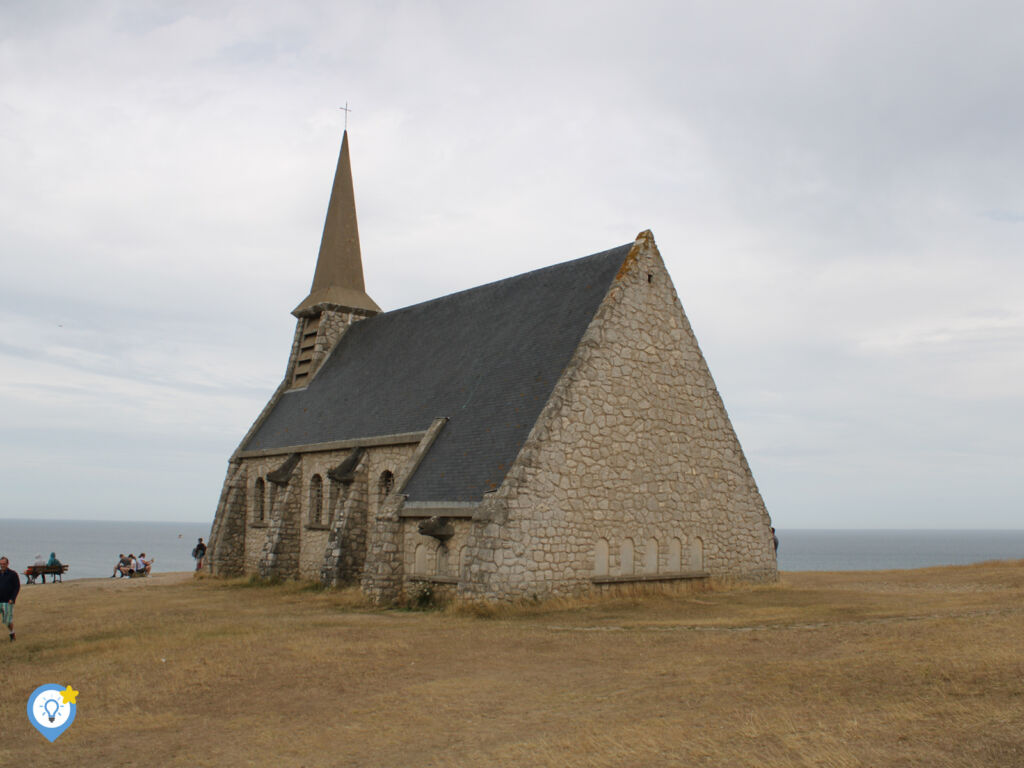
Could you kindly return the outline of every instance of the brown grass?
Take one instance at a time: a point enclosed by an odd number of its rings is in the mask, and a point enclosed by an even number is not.
[[[135,581],[93,580],[24,588],[16,610],[19,640],[0,647],[0,765],[26,766],[33,762],[85,766],[648,766],[1023,766],[1024,754],[1024,561],[914,571],[784,574],[780,586],[719,590],[691,595],[556,602],[479,612],[463,609],[415,613],[368,609],[355,591],[318,591],[297,583],[267,587],[171,574]],[[30,727],[25,702],[34,688],[49,681],[80,690],[75,724],[52,746]]]

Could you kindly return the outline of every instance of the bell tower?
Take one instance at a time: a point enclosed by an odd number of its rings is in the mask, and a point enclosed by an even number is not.
[[[379,313],[381,309],[365,292],[347,133],[346,129],[343,138],[324,226],[318,258],[310,293],[292,312],[298,321],[288,373],[289,387],[294,388],[306,386],[330,351],[350,324]]]

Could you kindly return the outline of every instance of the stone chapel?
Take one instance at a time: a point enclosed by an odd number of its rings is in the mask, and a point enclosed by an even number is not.
[[[650,231],[622,246],[404,308],[385,312],[365,292],[346,131],[343,138],[310,294],[292,312],[298,321],[284,378],[229,460],[228,470],[212,527],[206,568],[217,574],[313,579],[329,585],[357,585],[376,602],[394,601],[423,583],[457,600],[502,600],[572,594],[652,583],[685,586],[704,578],[769,582],[777,578],[770,520],[749,466]]]

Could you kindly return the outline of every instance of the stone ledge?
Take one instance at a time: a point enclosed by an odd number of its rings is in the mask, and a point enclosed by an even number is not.
[[[399,511],[399,518],[420,518],[441,517],[471,519],[479,508],[479,503],[441,502],[416,502],[412,503],[406,502]]]
[[[422,582],[440,584],[450,584],[457,585],[460,580],[456,577],[438,576],[413,576],[409,577],[409,582]]]
[[[684,572],[649,574],[626,576],[592,576],[590,580],[595,584],[632,583],[645,582],[694,580],[707,579],[711,575],[705,571],[682,571]]]

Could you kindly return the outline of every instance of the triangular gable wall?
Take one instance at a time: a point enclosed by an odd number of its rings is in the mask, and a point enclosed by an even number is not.
[[[489,517],[492,523],[477,525],[467,545],[470,567],[459,592],[470,598],[499,598],[574,592],[591,587],[596,574],[627,579],[698,571],[715,577],[763,581],[777,578],[768,515],[736,435],[650,232],[640,234],[501,488],[484,502],[481,518]]]

